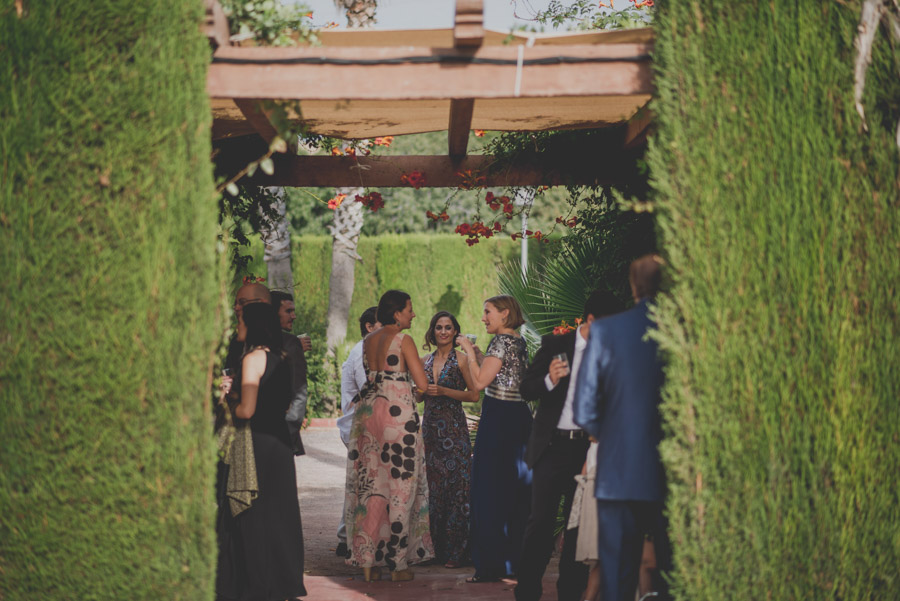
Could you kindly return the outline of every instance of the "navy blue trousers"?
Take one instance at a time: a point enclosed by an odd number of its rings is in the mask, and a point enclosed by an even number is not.
[[[482,411],[474,448],[471,496],[471,555],[478,578],[500,578],[516,573],[525,528],[530,511],[531,483],[532,475],[525,462],[525,451],[531,430],[532,416],[529,407],[523,402],[502,401],[486,396],[483,401]]]
[[[645,535],[652,535],[659,573],[667,571],[671,568],[671,550],[668,537],[666,520],[662,514],[662,502],[636,501],[624,501],[597,499],[598,517],[598,549],[601,578],[602,600],[607,601],[634,601]],[[670,599],[664,579],[658,578],[654,584],[661,600]]]

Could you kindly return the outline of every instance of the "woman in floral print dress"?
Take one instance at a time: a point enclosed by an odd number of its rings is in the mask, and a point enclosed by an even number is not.
[[[368,382],[357,403],[348,448],[346,523],[350,565],[363,567],[366,581],[379,579],[382,566],[389,567],[393,581],[410,580],[414,577],[409,565],[432,559],[434,553],[429,526],[428,494],[423,445],[419,432],[419,418],[416,410],[413,385],[424,391],[428,384],[415,344],[402,330],[407,329],[415,316],[409,296],[403,292],[392,289],[383,295],[378,305],[377,318],[384,325],[365,339],[363,356]]]
[[[424,366],[429,385],[427,392],[423,397],[425,406],[422,425],[429,490],[430,523],[436,559],[448,568],[460,568],[466,559],[469,535],[469,499],[472,450],[465,414],[461,402],[477,402],[479,397],[478,391],[472,391],[467,355],[454,349],[461,329],[455,317],[447,311],[440,311],[433,316],[425,338],[424,349],[429,350],[435,345],[437,350],[424,358]]]

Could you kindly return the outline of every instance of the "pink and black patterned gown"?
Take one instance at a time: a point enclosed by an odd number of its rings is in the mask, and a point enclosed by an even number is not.
[[[362,567],[385,566],[392,570],[405,570],[409,565],[433,559],[434,553],[429,526],[428,492],[423,449],[411,380],[400,350],[403,333],[398,333],[389,347],[385,369],[371,370],[363,354],[368,381],[357,402],[348,447],[345,518],[350,555],[346,564]]]
[[[422,431],[425,447],[425,458],[428,478],[431,531],[437,560],[442,563],[449,561],[465,562],[467,558],[470,507],[469,500],[472,449],[465,414],[461,402],[446,396],[425,396]],[[436,378],[434,374],[434,352],[425,358],[424,368],[429,382],[457,390],[466,390],[466,385],[458,363],[457,354],[455,348],[449,354],[445,363]]]

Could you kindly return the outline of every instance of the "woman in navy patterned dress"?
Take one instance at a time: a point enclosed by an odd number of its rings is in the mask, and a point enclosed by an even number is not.
[[[471,446],[466,419],[461,403],[478,401],[479,395],[471,387],[467,356],[455,349],[455,340],[461,331],[456,318],[448,311],[440,311],[433,316],[425,338],[424,349],[429,350],[435,345],[436,350],[424,358],[424,367],[429,384],[427,392],[423,397],[425,405],[422,426],[429,494],[430,524],[436,559],[449,568],[460,568],[466,559],[469,534],[469,501],[471,458]]]

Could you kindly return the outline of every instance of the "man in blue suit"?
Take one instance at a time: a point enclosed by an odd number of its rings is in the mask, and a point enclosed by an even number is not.
[[[657,344],[645,336],[653,324],[648,315],[648,301],[657,293],[661,278],[661,259],[656,255],[646,255],[631,263],[629,277],[635,305],[631,310],[593,322],[577,379],[574,412],[575,422],[598,441],[595,493],[598,511],[598,550],[604,601],[630,601],[634,599],[645,534],[653,537],[658,567],[663,571],[671,565],[671,554],[663,512],[665,481],[658,448],[661,438],[661,426],[658,408],[663,375]],[[661,580],[656,586],[662,598],[667,598],[665,583]]]

